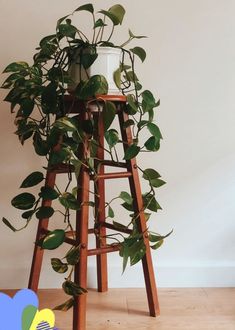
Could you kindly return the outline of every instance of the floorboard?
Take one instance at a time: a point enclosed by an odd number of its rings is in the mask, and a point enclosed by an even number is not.
[[[89,290],[88,297],[87,326],[87,330],[129,329],[142,330],[235,330],[235,288],[181,288],[179,289],[159,289],[159,297],[161,310],[161,314],[158,318],[149,317],[146,296],[144,289],[111,289],[106,293],[99,293],[94,290]],[[58,289],[39,290],[40,308],[52,308],[69,298]],[[56,312],[56,326],[61,330],[72,330],[72,315],[71,311],[65,312]],[[7,292],[12,294],[14,293],[9,291]]]

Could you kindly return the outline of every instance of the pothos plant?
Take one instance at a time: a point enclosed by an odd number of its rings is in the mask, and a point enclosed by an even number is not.
[[[113,6],[107,10],[101,10],[96,14],[93,5],[89,3],[78,7],[74,12],[59,19],[57,23],[55,33],[44,37],[40,42],[32,64],[24,62],[15,62],[8,65],[3,72],[10,74],[4,82],[2,88],[11,90],[4,99],[11,104],[11,112],[15,114],[16,134],[23,146],[26,140],[31,140],[36,154],[45,157],[49,167],[63,163],[75,167],[75,177],[78,178],[81,166],[86,166],[93,174],[95,173],[94,162],[97,158],[96,150],[99,144],[94,135],[94,123],[92,119],[78,120],[76,115],[71,115],[65,108],[64,101],[71,83],[70,68],[74,61],[79,61],[80,67],[86,72],[97,58],[97,48],[101,46],[120,48],[122,54],[120,67],[114,74],[114,80],[120,91],[127,99],[126,111],[131,118],[125,123],[125,127],[131,126],[133,135],[133,144],[129,145],[124,154],[120,156],[117,147],[119,143],[123,143],[118,131],[112,125],[115,115],[115,105],[110,101],[103,101],[103,115],[106,144],[105,151],[111,159],[120,162],[120,157],[129,160],[144,152],[148,154],[159,150],[162,137],[160,130],[154,121],[155,109],[160,103],[149,90],[144,90],[136,74],[135,65],[136,58],[144,62],[147,52],[141,47],[128,48],[131,40],[145,38],[145,36],[137,36],[129,30],[129,36],[123,44],[117,45],[111,41],[115,30],[122,23],[126,10],[119,4]],[[68,171],[68,180],[63,188],[56,186],[52,188],[44,185],[45,176],[44,171],[34,171],[23,180],[20,188],[24,189],[43,184],[37,196],[29,192],[20,193],[12,199],[11,204],[16,208],[24,212],[20,215],[25,221],[23,228],[17,229],[4,217],[3,221],[12,231],[18,231],[28,226],[32,219],[51,218],[56,212],[61,214],[65,224],[63,229],[56,229],[46,234],[36,243],[43,249],[56,249],[64,243],[67,232],[73,229],[71,221],[72,211],[77,211],[82,206],[77,203],[77,187],[71,187],[72,173]],[[121,245],[120,255],[123,259],[123,272],[129,260],[132,266],[142,259],[145,254],[145,245],[143,239],[143,233],[138,233],[137,224],[138,214],[134,213],[132,196],[126,191],[122,191],[118,196],[110,201],[106,201],[106,216],[113,221],[114,226],[132,230],[130,235],[107,235],[108,243],[117,242]],[[51,264],[56,273],[64,273],[69,272],[63,284],[64,291],[73,297],[57,309],[66,310],[72,306],[74,296],[82,294],[85,290],[72,281],[72,273],[76,264],[79,260],[80,246],[74,246],[68,251],[64,258],[51,258]],[[72,98],[82,100],[88,104],[98,94],[108,94],[108,84],[104,76],[100,75],[90,76],[87,72],[87,77],[78,83],[72,94]],[[149,221],[150,213],[162,209],[156,199],[156,189],[165,184],[157,170],[151,168],[143,169],[139,167],[142,177],[149,183],[149,190],[143,194],[143,202],[146,221]],[[73,16],[84,10],[91,14],[92,34],[91,41],[83,31],[72,23]],[[130,219],[128,225],[114,221],[115,213],[112,204],[115,199],[119,200],[123,208],[129,213]],[[152,249],[157,249],[162,245],[164,238],[170,234],[163,236],[148,230],[148,234]],[[92,152],[87,159],[81,159],[76,151],[87,138]],[[40,206],[43,200],[58,200],[63,209],[57,210],[50,206]],[[94,207],[94,202],[88,201],[90,208]]]

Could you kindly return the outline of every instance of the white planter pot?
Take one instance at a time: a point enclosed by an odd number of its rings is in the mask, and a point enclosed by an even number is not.
[[[75,84],[69,86],[69,90],[74,90],[80,81],[80,76],[82,80],[87,80],[87,73],[90,77],[96,75],[102,75],[106,78],[109,87],[108,92],[109,95],[116,95],[121,94],[120,90],[119,90],[114,81],[114,76],[113,78],[114,73],[120,66],[121,49],[110,47],[97,47],[97,51],[98,57],[90,67],[86,71],[82,67],[80,75],[80,64],[75,63],[71,65],[70,70],[70,75]]]

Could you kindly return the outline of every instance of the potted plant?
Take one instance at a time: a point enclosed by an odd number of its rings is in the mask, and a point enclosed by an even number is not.
[[[146,38],[142,36],[137,36],[130,31],[127,40],[121,45],[117,45],[112,42],[115,29],[122,23],[126,10],[119,4],[113,6],[107,10],[100,10],[96,15],[93,5],[89,3],[79,7],[71,14],[65,16],[58,20],[55,33],[44,37],[40,42],[31,65],[25,62],[15,62],[8,65],[3,73],[10,74],[1,87],[10,90],[5,99],[11,106],[11,112],[15,114],[16,133],[22,145],[28,140],[32,141],[33,146],[37,155],[45,157],[50,167],[62,163],[75,167],[75,175],[78,179],[81,166],[86,166],[95,174],[93,164],[96,157],[96,149],[99,144],[95,139],[93,133],[93,119],[78,121],[76,115],[72,116],[65,111],[65,98],[70,93],[72,99],[80,99],[87,103],[94,102],[97,106],[103,108],[103,116],[107,146],[105,151],[113,161],[119,162],[121,158],[128,160],[143,152],[147,153],[159,151],[162,136],[159,128],[154,121],[155,109],[160,104],[149,90],[144,90],[137,76],[135,68],[136,57],[144,63],[146,51],[140,47],[128,48],[129,43],[134,39]],[[80,209],[76,198],[77,190],[71,186],[71,177],[69,172],[67,183],[62,191],[57,185],[54,189],[45,187],[43,183],[45,179],[44,171],[39,170],[31,173],[22,181],[21,188],[26,189],[36,185],[42,184],[37,197],[28,191],[19,194],[12,199],[11,204],[16,208],[23,211],[21,216],[25,221],[23,228],[17,229],[4,217],[3,221],[12,231],[18,231],[27,227],[33,217],[39,219],[52,217],[56,210],[50,206],[40,206],[42,200],[58,200],[63,209],[59,211],[64,219],[65,225],[63,229],[59,228],[44,235],[36,244],[40,245],[42,249],[55,249],[64,243],[67,232],[73,230],[70,218],[72,212]],[[106,238],[117,240],[121,245],[120,255],[123,259],[123,272],[129,260],[132,266],[142,259],[145,254],[145,245],[142,238],[143,233],[139,234],[136,229],[136,220],[139,215],[133,214],[132,198],[127,191],[122,191],[115,199],[119,200],[130,216],[130,221],[128,225],[112,221],[115,226],[133,230],[132,234]],[[133,137],[133,143],[127,147],[124,156],[119,154],[116,147],[122,141],[116,128],[112,126],[115,115],[115,105],[110,101],[106,101],[99,96],[107,94],[120,94],[126,96],[127,104],[126,110],[131,117],[124,125],[132,127]],[[55,258],[51,259],[51,263],[54,270],[59,273],[70,272],[63,284],[64,291],[72,296],[82,294],[85,290],[72,282],[72,273],[75,265],[79,258],[79,246],[71,248],[63,259]],[[149,183],[149,189],[143,196],[143,203],[147,222],[150,216],[150,212],[156,212],[161,209],[156,199],[155,189],[165,184],[160,175],[155,169],[149,168],[145,169],[139,168],[143,178]],[[72,16],[82,11],[87,11],[91,16],[93,36],[91,40],[77,27],[72,24]],[[91,152],[87,159],[80,159],[76,151],[88,135]],[[162,245],[163,241],[169,234],[162,236],[149,230],[148,234],[152,249],[157,249]],[[112,205],[113,200],[106,200],[107,218],[112,220],[116,217]],[[65,310],[72,306],[73,298],[57,308]],[[116,57],[106,73],[104,68],[111,61],[106,56]],[[148,138],[143,140],[143,131],[148,131]],[[111,32],[107,32],[111,23]],[[94,207],[92,200],[89,207]],[[103,63],[104,67],[100,68]]]

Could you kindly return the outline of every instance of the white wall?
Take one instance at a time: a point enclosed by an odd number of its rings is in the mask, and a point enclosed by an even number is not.
[[[151,226],[155,231],[166,233],[174,227],[174,233],[158,252],[152,253],[159,286],[233,286],[235,282],[235,246],[234,242],[235,224],[235,155],[234,151],[235,133],[235,107],[234,103],[235,69],[234,17],[235,7],[235,0],[161,0],[135,1],[119,0],[127,8],[127,17],[124,25],[117,37],[118,40],[125,40],[128,26],[137,34],[144,34],[150,37],[142,42],[148,53],[147,61],[139,70],[144,85],[161,97],[161,105],[158,115],[158,123],[162,130],[164,138],[160,152],[148,158],[142,156],[139,161],[144,167],[155,166],[169,184],[159,189],[158,198],[163,208],[162,212],[152,216]],[[82,2],[74,1],[50,0],[32,1],[0,0],[0,72],[9,63],[16,60],[24,60],[29,61],[40,38],[53,32],[56,19],[76,8]],[[18,187],[22,180],[30,171],[37,170],[40,164],[27,143],[23,149],[13,134],[14,127],[8,104],[1,101],[0,130],[1,134],[0,147],[1,152],[0,175],[1,188],[0,195],[0,217],[5,216],[20,226],[22,222],[17,211],[10,206],[10,199],[19,192]],[[0,288],[26,287],[37,221],[35,219],[26,231],[15,234],[10,232],[4,225],[0,223]],[[143,281],[139,266],[128,269],[125,275],[121,277],[121,259],[116,255],[109,255],[110,265],[110,286],[143,286]],[[49,266],[44,266],[41,283],[41,287],[53,287],[60,286],[62,277],[53,273]],[[95,259],[90,259],[89,286],[96,285],[93,271]],[[105,8],[117,1],[95,0],[96,9]],[[5,91],[0,90],[0,99],[4,99]],[[47,252],[47,262],[53,254]]]

